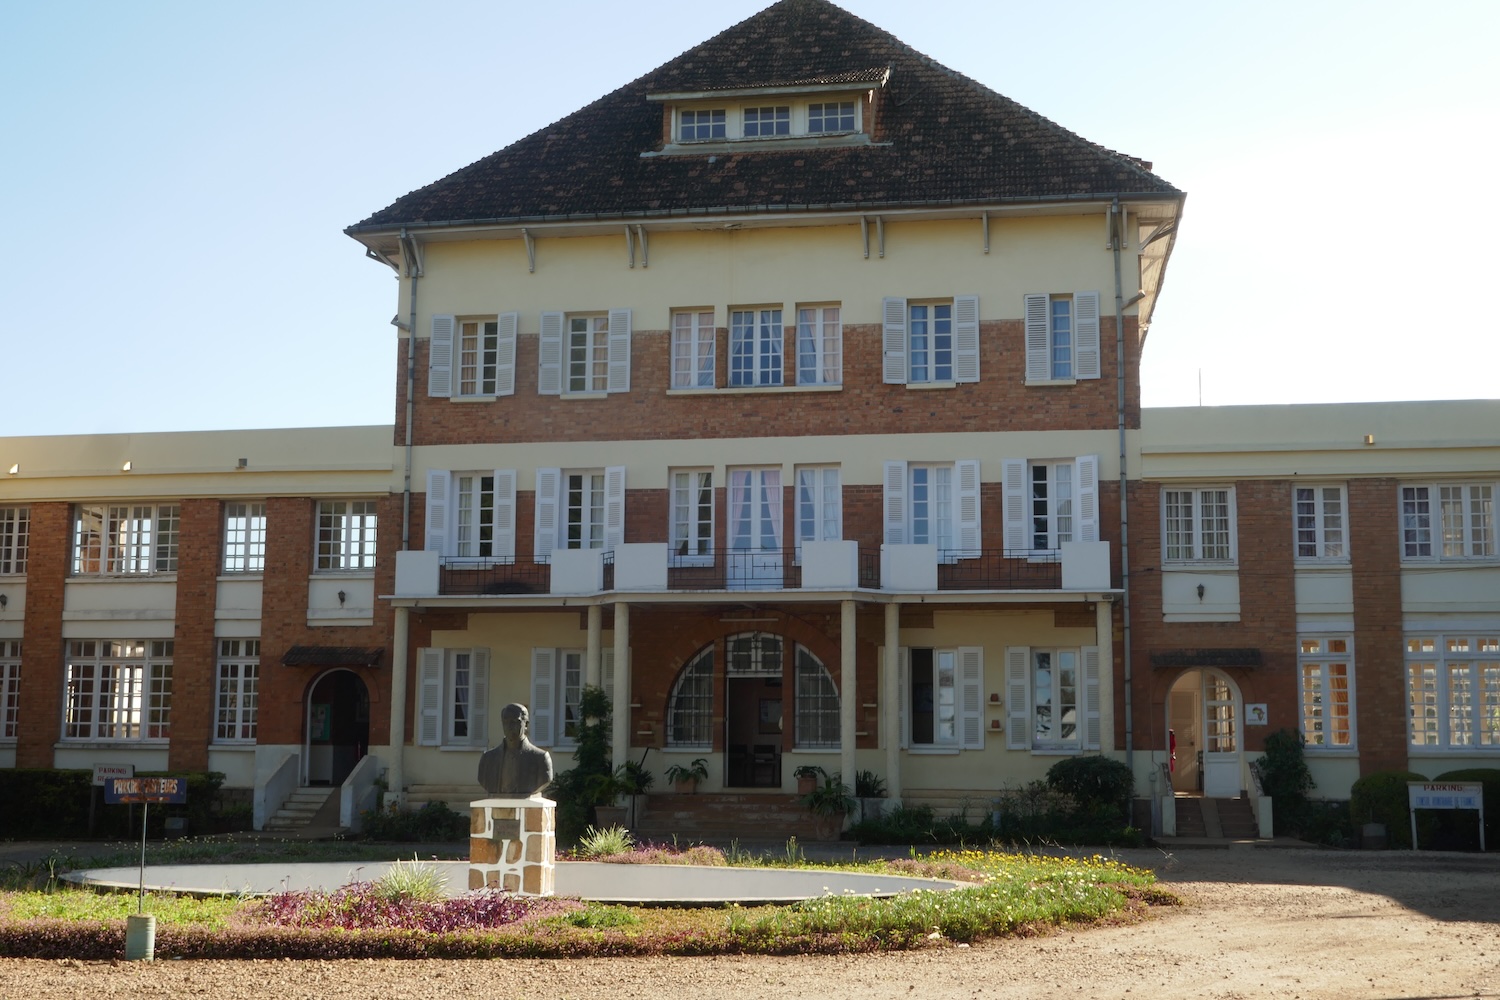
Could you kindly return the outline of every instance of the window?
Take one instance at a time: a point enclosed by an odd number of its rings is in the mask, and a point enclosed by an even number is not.
[[[1348,557],[1345,530],[1346,503],[1343,486],[1309,486],[1294,489],[1294,506],[1296,557],[1300,560],[1346,561]]]
[[[1064,648],[1007,647],[1006,654],[1007,748],[1016,750],[1069,751],[1100,749],[1101,734],[1100,652],[1098,647]]]
[[[982,707],[983,703],[983,650],[979,647],[960,647],[953,649],[913,648],[903,651],[901,687],[903,699],[904,734],[907,747],[945,749],[983,749]]]
[[[726,111],[722,109],[684,110],[680,112],[680,121],[679,140],[683,142],[707,141],[726,138]]]
[[[692,657],[680,671],[669,695],[667,705],[666,744],[670,747],[709,749],[712,744],[712,720],[714,689],[714,647],[709,645]]]
[[[483,748],[488,745],[487,715],[490,651],[486,648],[458,649],[424,648],[418,651],[419,691],[417,744]]]
[[[22,575],[26,573],[29,532],[29,507],[0,507],[0,575]]]
[[[1441,749],[1500,751],[1500,635],[1434,635],[1408,637],[1406,658],[1411,746]]]
[[[178,537],[180,513],[177,505],[148,505],[80,506],[76,508],[73,571],[75,575],[111,574],[144,575],[176,572],[178,557]]]
[[[763,309],[736,310],[731,312],[729,384],[736,387],[761,386],[779,386],[783,384],[784,366],[782,358],[783,344],[782,310],[773,308]]]
[[[564,532],[562,549],[603,549],[604,519],[604,476],[602,472],[582,473],[575,472],[564,475]]]
[[[710,565],[713,558],[713,497],[712,472],[704,470],[674,471],[671,475],[671,545],[680,565]]]
[[[835,385],[841,383],[842,335],[839,306],[805,307],[798,309],[797,380],[799,385]]]
[[[783,641],[780,636],[763,632],[746,632],[729,636],[725,639],[726,673],[738,676],[762,676],[781,677],[783,670]]]
[[[743,109],[743,133],[745,138],[784,136],[790,135],[791,125],[790,106],[781,106],[751,107]]]
[[[1163,494],[1164,533],[1164,559],[1169,562],[1231,562],[1235,559],[1234,494],[1232,489],[1222,488],[1168,489]]]
[[[1073,540],[1073,526],[1074,468],[1071,462],[1035,463],[1030,466],[1030,477],[1027,501],[1030,523],[1031,549],[1058,549],[1062,543]]]
[[[574,394],[589,395],[630,391],[631,310],[627,309],[610,309],[607,314],[566,314],[559,312],[542,312],[540,324],[538,390],[543,395]]]
[[[325,501],[318,503],[315,572],[332,572],[374,571],[376,552],[377,501]]]
[[[715,352],[716,334],[713,311],[675,312],[672,317],[672,388],[712,388],[715,384]]]
[[[553,549],[599,549],[612,550],[623,541],[625,482],[625,468],[621,466],[597,470],[538,469],[536,475],[536,506],[534,548],[536,558],[546,561]]]
[[[1098,455],[1089,455],[1072,459],[1033,461],[1010,459],[1002,460],[1004,540],[1006,555],[1013,556],[1056,551],[1064,542],[1098,542]]]
[[[1304,637],[1299,640],[1300,705],[1302,734],[1309,748],[1350,749],[1354,746],[1351,709],[1353,672],[1352,643],[1348,636],[1334,637]]]
[[[569,748],[576,746],[580,701],[586,675],[585,651],[581,650],[534,648],[532,652],[532,677],[530,709],[530,738],[536,745]],[[601,651],[600,687],[613,700],[613,649],[604,647]],[[615,725],[625,726],[629,724],[628,712],[615,711],[613,716]]]
[[[1026,381],[1030,383],[1067,382],[1101,377],[1099,292],[1078,292],[1069,294],[1027,294],[1024,299],[1026,358]]]
[[[256,639],[220,639],[217,671],[217,695],[215,743],[254,743],[257,737],[258,679],[260,656],[260,641]]]
[[[63,739],[72,740],[148,741],[168,739],[170,731],[173,641],[167,640],[131,641],[74,640],[69,644],[65,680]]]
[[[837,541],[842,540],[840,471],[837,466],[799,467],[796,471],[796,535],[797,557],[800,561],[802,543],[809,541]]]
[[[264,571],[266,535],[266,506],[263,502],[255,503],[226,503],[225,508],[225,528],[223,572],[227,574],[240,573],[258,574]]]
[[[888,384],[937,384],[977,382],[979,378],[979,305],[978,296],[957,296],[950,300],[926,301],[891,298],[883,299],[883,381]]]
[[[856,129],[854,103],[850,101],[814,103],[808,105],[808,132],[815,134],[839,132],[852,132]]]
[[[509,560],[515,555],[515,470],[465,471],[428,470],[425,527],[425,548],[455,560]]]
[[[428,355],[428,395],[432,397],[487,398],[514,394],[515,387],[515,352],[519,313],[511,312],[494,317],[462,318],[451,315],[432,316]],[[457,359],[457,383],[455,392],[455,352]]]
[[[821,661],[801,644],[795,646],[794,677],[794,746],[798,749],[835,748],[840,747],[840,702],[838,690]]]
[[[21,640],[0,640],[0,741],[15,741],[18,735],[21,659]]]
[[[980,549],[979,463],[974,459],[947,463],[909,463],[902,461],[887,461],[884,466],[884,541],[888,544],[936,545],[941,560],[978,557]]]
[[[1497,556],[1493,484],[1468,484],[1403,486],[1401,491],[1403,546],[1403,558],[1435,558],[1442,559],[1491,558]],[[1436,497],[1439,522],[1435,547],[1432,501]]]

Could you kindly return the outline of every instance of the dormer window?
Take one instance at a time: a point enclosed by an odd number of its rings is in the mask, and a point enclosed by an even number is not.
[[[855,106],[853,101],[814,103],[808,105],[808,133],[813,134],[823,134],[845,132],[853,132],[855,128]]]
[[[759,138],[790,135],[791,125],[791,108],[787,105],[780,106],[748,107],[743,110],[743,129],[745,138]],[[852,103],[850,103],[851,115],[852,121]]]
[[[696,142],[726,139],[726,126],[727,112],[723,109],[711,109],[709,110],[685,110],[681,112],[680,142]]]
[[[794,140],[798,138],[815,138],[821,141],[857,136],[862,132],[860,101],[851,100],[806,100],[783,104],[732,106],[728,108],[708,106],[678,107],[676,111],[676,141],[682,144],[720,142],[749,142]]]

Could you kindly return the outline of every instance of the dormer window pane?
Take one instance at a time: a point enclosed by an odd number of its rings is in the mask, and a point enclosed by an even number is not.
[[[773,106],[749,108],[744,109],[744,134],[746,138],[756,137],[785,136],[790,134],[790,106]]]
[[[808,110],[808,133],[853,132],[855,127],[854,103],[851,101],[810,104]]]
[[[726,139],[726,110],[718,110],[690,111],[681,111],[681,122],[680,141],[687,142]]]

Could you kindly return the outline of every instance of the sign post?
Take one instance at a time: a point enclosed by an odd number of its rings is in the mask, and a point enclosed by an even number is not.
[[[1416,809],[1478,810],[1480,850],[1486,851],[1483,803],[1483,785],[1479,783],[1448,783],[1408,782],[1409,805],[1411,813],[1411,829],[1413,849],[1418,850]]]
[[[92,784],[90,795],[88,823],[88,828],[90,836],[94,834],[96,826],[95,822],[97,795],[92,789],[94,787],[103,787],[108,780],[115,778],[130,778],[134,776],[134,764],[116,764],[94,763],[93,768]]]
[[[149,807],[152,802],[174,804],[186,803],[187,779],[171,777],[113,777],[105,783],[106,802],[110,804],[140,802],[143,806],[143,813],[137,915],[127,916],[126,960],[151,960],[154,956],[154,915],[144,915],[144,876]]]

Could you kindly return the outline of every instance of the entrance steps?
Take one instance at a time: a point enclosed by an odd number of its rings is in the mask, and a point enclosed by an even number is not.
[[[296,790],[264,824],[264,831],[290,833],[301,831],[315,825],[321,827],[338,827],[338,809],[337,788],[330,786],[302,787]]]
[[[1177,796],[1174,803],[1176,812],[1176,838],[1219,840],[1259,840],[1258,823],[1250,798],[1208,798],[1193,796]]]
[[[667,793],[648,796],[645,814],[637,818],[635,829],[638,839],[660,842],[670,841],[675,837],[682,841],[781,840],[794,836],[801,840],[814,839],[815,829],[812,815],[795,795],[776,793]]]
[[[406,792],[406,802],[409,809],[416,811],[433,802],[444,802],[450,809],[463,815],[468,815],[471,802],[489,797],[482,787],[476,783],[444,785],[438,784],[409,785]]]

